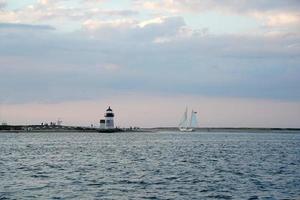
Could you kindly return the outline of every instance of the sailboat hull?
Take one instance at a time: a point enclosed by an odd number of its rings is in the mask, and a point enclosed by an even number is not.
[[[178,129],[182,132],[192,132],[195,130],[192,128],[188,128],[182,127]]]

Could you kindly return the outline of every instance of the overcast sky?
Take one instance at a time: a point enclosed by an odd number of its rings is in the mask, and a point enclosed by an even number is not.
[[[83,125],[96,124],[102,116],[107,105],[112,105],[117,117],[117,124],[121,126],[176,126],[186,105],[198,110],[199,126],[300,127],[300,0],[294,0],[148,0],[0,0],[0,121],[11,123],[36,123],[62,118],[65,124],[79,124]]]

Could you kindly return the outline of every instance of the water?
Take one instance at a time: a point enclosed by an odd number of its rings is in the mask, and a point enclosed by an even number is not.
[[[89,133],[24,133],[20,134],[6,133],[0,134],[0,199],[159,199],[300,199],[300,134],[272,133],[165,133],[129,133],[111,134]]]

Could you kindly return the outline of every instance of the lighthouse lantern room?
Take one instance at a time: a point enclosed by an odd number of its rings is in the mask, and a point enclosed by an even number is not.
[[[114,114],[111,108],[110,109],[110,105],[109,107],[106,111],[105,116],[105,128],[108,129],[114,129]]]

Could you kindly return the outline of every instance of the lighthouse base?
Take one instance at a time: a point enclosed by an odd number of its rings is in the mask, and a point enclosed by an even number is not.
[[[114,129],[97,129],[97,132],[102,133],[111,133],[120,132],[124,132],[124,130],[122,129],[116,128],[112,128]]]

